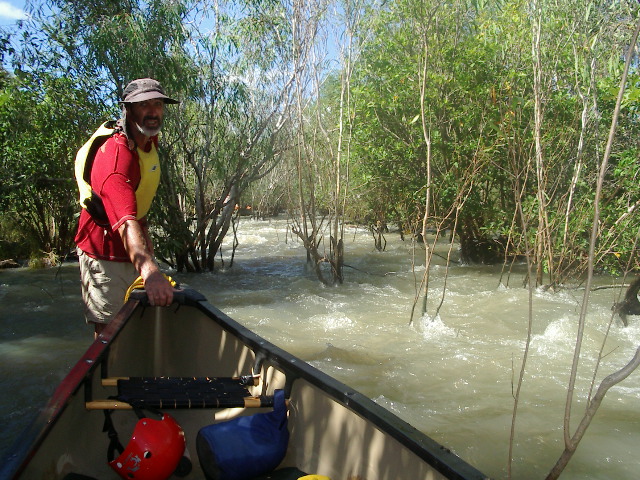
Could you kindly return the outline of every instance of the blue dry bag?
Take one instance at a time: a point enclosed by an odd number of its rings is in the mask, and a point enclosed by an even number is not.
[[[200,464],[207,480],[246,480],[272,471],[280,464],[286,453],[289,437],[287,425],[287,412],[283,390],[275,390],[274,395],[274,411],[241,417],[204,427],[197,433],[196,446]]]

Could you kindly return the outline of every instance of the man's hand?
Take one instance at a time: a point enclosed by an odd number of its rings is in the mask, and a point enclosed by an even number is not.
[[[144,286],[149,302],[153,306],[170,306],[173,300],[173,295],[174,289],[168,279],[158,270],[151,272],[145,279],[143,275]]]
[[[168,279],[163,275],[153,257],[153,250],[147,230],[136,220],[127,220],[119,229],[125,248],[129,255],[132,263],[141,276],[144,281],[144,287],[151,306],[168,306],[172,303],[174,290]]]

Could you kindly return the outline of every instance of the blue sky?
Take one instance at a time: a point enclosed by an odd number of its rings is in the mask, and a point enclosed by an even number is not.
[[[24,5],[25,7],[25,0],[0,0],[0,26],[4,26],[13,24],[16,20],[25,18]]]

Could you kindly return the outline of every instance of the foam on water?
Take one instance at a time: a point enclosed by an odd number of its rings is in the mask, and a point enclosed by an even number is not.
[[[347,330],[354,325],[354,321],[348,317],[344,315],[328,314],[324,314],[320,315],[315,315],[310,317],[309,321],[319,324],[323,326],[325,332],[337,330]]]
[[[549,323],[543,333],[532,337],[531,346],[538,354],[547,357],[548,361],[563,359],[572,352],[576,342],[575,333],[576,319],[565,316]]]
[[[425,342],[437,341],[444,338],[457,336],[456,330],[444,324],[444,323],[439,315],[433,318],[427,314],[425,314],[416,322],[417,330],[421,335]]]

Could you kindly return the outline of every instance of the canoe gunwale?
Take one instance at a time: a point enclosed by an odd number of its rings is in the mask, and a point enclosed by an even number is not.
[[[184,305],[198,309],[223,329],[239,339],[255,354],[255,371],[259,372],[264,361],[284,372],[286,379],[285,392],[288,398],[295,380],[301,379],[318,388],[338,403],[348,408],[393,438],[447,478],[461,480],[486,480],[486,476],[445,447],[418,430],[369,398],[319,370],[263,338],[231,318],[208,302],[205,297],[195,290],[185,289],[176,298],[178,303],[166,308],[180,308]],[[134,292],[128,301],[70,371],[54,392],[49,401],[10,449],[0,468],[0,479],[19,478],[74,396],[82,395],[86,398],[91,395],[91,381],[98,367],[104,370],[111,343],[140,308],[160,308],[148,306],[144,292]],[[85,392],[78,391],[85,386]]]
[[[47,435],[54,427],[73,397],[81,394],[80,390],[94,374],[96,369],[102,365],[102,360],[108,353],[110,343],[118,334],[140,305],[141,300],[139,297],[130,299],[91,345],[58,386],[47,403],[33,421],[11,447],[0,468],[0,479],[18,478],[36,453]]]

